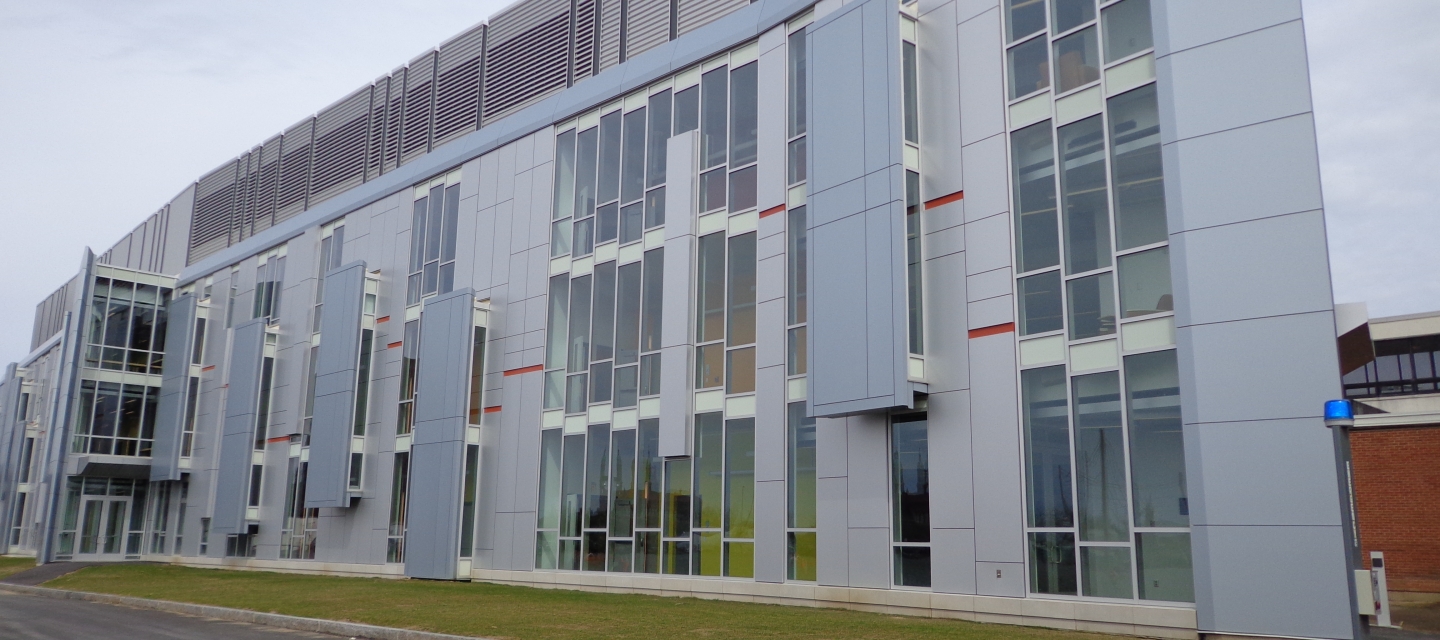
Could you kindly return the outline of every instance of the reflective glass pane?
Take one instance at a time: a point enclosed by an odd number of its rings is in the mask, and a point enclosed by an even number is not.
[[[1056,205],[1055,166],[1050,121],[1046,121],[1020,130],[1011,135],[1014,193],[1016,212],[1016,250],[1020,273],[1059,265],[1059,235]]]
[[[758,202],[757,165],[734,172],[730,174],[728,201],[729,211],[733,213],[755,208]]]
[[[891,431],[892,532],[894,542],[930,542],[930,504],[928,466],[928,429],[924,414],[913,414],[909,416],[895,417]],[[915,421],[914,416],[921,418]]]
[[[724,164],[727,156],[727,141],[728,68],[720,67],[703,75],[701,81],[701,141],[700,157],[702,169]]]
[[[753,417],[726,420],[725,433],[725,499],[724,530],[726,538],[755,538],[755,427]]]
[[[610,202],[619,198],[619,182],[621,170],[622,154],[622,116],[618,110],[604,115],[600,120],[598,171],[596,197],[597,204]]]
[[[755,347],[744,348],[731,350],[726,353],[727,362],[726,369],[726,393],[731,394],[754,392],[756,388]]]
[[[1029,533],[1030,589],[1032,593],[1066,595],[1077,595],[1077,582],[1075,558],[1074,533]]]
[[[724,463],[723,450],[724,444],[722,415],[717,412],[696,415],[694,419],[693,458],[695,464],[693,516],[694,528],[719,529],[723,524],[723,500],[724,480],[722,476]]]
[[[727,297],[728,326],[726,336],[728,345],[735,346],[755,343],[756,332],[756,233],[752,232],[729,238]],[[716,234],[707,238],[717,237],[722,234]]]
[[[663,184],[665,180],[668,141],[672,132],[672,112],[671,91],[668,89],[649,98],[648,110],[649,114],[646,159],[646,188]]]
[[[584,474],[585,458],[585,442],[586,438],[584,434],[565,435],[563,446],[563,458],[561,491],[560,535],[570,537],[579,536],[581,527],[583,513],[585,482]]]
[[[816,532],[790,532],[787,537],[788,547],[787,578],[791,580],[808,581],[816,581]]]
[[[716,343],[696,348],[696,389],[704,389],[720,387],[724,381],[724,343]]]
[[[931,587],[931,549],[927,547],[895,546],[894,552],[893,566],[894,570],[893,583],[898,586],[919,587]]]
[[[1063,210],[1066,269],[1067,274],[1081,273],[1109,266],[1111,262],[1111,252],[1104,132],[1100,116],[1095,116],[1060,128],[1059,133],[1062,172],[1060,176]]]
[[[645,185],[646,108],[639,108],[624,115],[623,149],[621,163],[621,179],[620,200],[627,203],[642,197]]]
[[[1008,41],[1012,42],[1044,29],[1046,24],[1046,13],[1045,0],[1004,0]]]
[[[573,217],[578,218],[586,218],[592,214],[597,203],[596,195],[597,175],[596,177],[599,135],[597,126],[578,133],[577,140]]]
[[[1130,551],[1129,547],[1082,547],[1080,553],[1083,581],[1083,596],[1130,599],[1134,597],[1131,573]]]
[[[726,239],[724,233],[714,233],[700,238],[697,254],[697,326],[696,341],[705,342],[722,339],[725,334],[725,306],[726,302],[725,279],[725,249]]]
[[[1131,472],[1136,527],[1189,527],[1188,501],[1186,492],[1184,447],[1181,420],[1178,369],[1175,350],[1127,356],[1124,360],[1130,437]]]
[[[1073,390],[1076,457],[1075,461],[1077,503],[1079,508],[1079,533],[1081,541],[1101,541],[1124,542],[1129,540],[1129,516],[1119,376],[1118,371],[1073,377]],[[1128,586],[1128,559],[1125,579]]]
[[[1009,98],[1013,100],[1047,88],[1051,85],[1049,55],[1046,38],[1040,37],[1011,48],[1007,54],[1009,73]]]
[[[1103,23],[1105,42],[1105,58],[1107,63],[1123,58],[1153,46],[1149,0],[1126,0],[1106,8],[1103,12]]]
[[[1117,249],[1122,250],[1167,240],[1167,229],[1157,103],[1155,85],[1151,84],[1110,99],[1108,111],[1111,145]]]
[[[1168,254],[1168,246],[1120,257],[1118,261],[1122,317],[1129,318],[1173,310],[1173,302]]]
[[[758,61],[733,69],[731,74],[730,137],[730,166],[736,167],[755,161],[757,154],[758,124]]]
[[[556,152],[554,190],[554,207],[552,219],[557,220],[571,216],[574,208],[575,154],[575,145],[576,135],[573,129],[560,134],[556,138]],[[415,207],[419,208],[421,204],[417,203]]]
[[[788,137],[804,134],[806,130],[806,98],[807,94],[806,79],[807,61],[806,35],[803,29],[790,35],[788,39],[788,102],[789,111],[788,124]]]
[[[1062,33],[1087,22],[1095,19],[1095,0],[1052,0],[1052,11],[1053,33]]]
[[[1019,335],[1027,335],[1057,330],[1063,328],[1063,308],[1061,290],[1061,276],[1059,270],[1018,279]]]
[[[1179,602],[1194,602],[1194,583],[1191,556],[1190,533],[1158,533],[1140,532],[1136,537],[1137,572],[1139,585],[1139,595],[1140,599]]]
[[[1023,371],[1021,375],[1022,399],[1022,416],[1024,425],[1028,524],[1033,527],[1073,527],[1070,447],[1065,370],[1063,365]]]
[[[1091,276],[1067,281],[1067,294],[1069,309],[1069,332],[1071,340],[1113,334],[1116,328],[1113,275],[1107,272]]]
[[[1100,68],[1096,28],[1091,27],[1056,41],[1054,45],[1054,54],[1056,73],[1056,92],[1062,93],[1098,80]]]

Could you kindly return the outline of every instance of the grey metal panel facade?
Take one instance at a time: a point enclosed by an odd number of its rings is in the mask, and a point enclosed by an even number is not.
[[[405,569],[406,575],[414,578],[455,579],[458,562],[462,471],[465,442],[466,408],[470,354],[473,338],[475,293],[468,288],[426,300],[420,322],[421,341],[416,386],[414,441],[411,450],[411,479]]]
[[[695,237],[694,230],[696,157],[698,136],[695,132],[686,132],[669,139],[667,143],[665,258],[662,285],[663,299],[667,301],[688,301],[681,304],[664,304],[661,321],[661,363],[660,452],[665,457],[689,455],[691,450],[691,427],[693,376],[693,306],[689,301],[693,298]]]
[[[315,391],[305,501],[306,508],[349,506],[348,473],[355,416],[358,368],[361,342],[366,263],[359,260],[326,273],[320,343],[315,358]]]
[[[1317,226],[1322,216],[1303,28],[1297,2],[1277,2],[1256,11],[1216,12],[1214,5],[1193,0],[1160,0],[1153,5],[1161,137],[1174,285],[1182,417],[1191,495],[1198,501],[1190,516],[1198,623],[1201,632],[1351,639],[1361,633],[1347,567],[1348,530],[1343,527],[1331,436],[1321,424],[1323,400],[1341,396],[1328,268],[1323,229]],[[1283,457],[1262,463],[1269,480],[1242,492],[1227,491],[1228,482],[1243,478],[1262,452],[1285,451]],[[1216,280],[1234,276],[1236,268],[1246,270],[1237,289],[1217,306]],[[1272,180],[1258,180],[1251,172],[1261,167],[1280,167]]]
[[[164,348],[167,356],[163,369],[163,377],[157,409],[149,481],[180,480],[179,458],[181,451],[181,440],[185,422],[195,330],[197,301],[194,296],[186,295],[171,300],[167,305],[167,330]]]
[[[899,87],[899,25],[893,3],[869,0],[844,7],[808,27],[809,153],[809,299],[813,309],[809,330],[809,400],[811,415],[828,417],[914,405],[907,379],[906,307]],[[864,367],[852,366],[861,357]]]
[[[248,489],[260,390],[260,382],[265,343],[266,327],[264,318],[258,318],[234,326],[228,375],[229,384],[224,409],[218,469],[215,474],[214,508],[211,524],[212,535],[244,533]],[[218,544],[212,538],[212,549]],[[218,543],[223,548],[223,537]]]

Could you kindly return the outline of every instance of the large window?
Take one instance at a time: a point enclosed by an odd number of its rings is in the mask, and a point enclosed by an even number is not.
[[[71,453],[83,453],[147,457],[151,455],[160,388],[156,387],[89,380],[82,380],[71,448]]]
[[[1093,93],[1101,113],[1076,120],[1022,120],[1010,136],[1011,147],[1018,325],[1024,438],[1029,588],[1034,593],[1083,597],[1191,601],[1188,519],[1173,333],[1173,305],[1155,84],[1146,78],[1152,49],[1148,0],[1007,0],[1008,69],[1012,114],[1025,112],[1018,102],[1050,99],[1050,94]]]
[[[1346,373],[1343,378],[1346,397],[1363,397],[1435,393],[1440,387],[1440,340],[1440,336],[1433,336],[1374,341],[1375,359],[1363,366]]]
[[[415,187],[410,234],[410,254],[407,285],[406,305],[416,305],[425,297],[453,290],[455,283],[455,265],[459,201],[460,171],[454,171],[447,175]]]
[[[170,297],[171,289],[149,284],[140,284],[104,277],[96,277],[90,301],[85,362],[86,367],[159,375],[163,365],[166,319],[165,303]]]
[[[915,587],[931,587],[931,533],[930,526],[928,460],[928,426],[926,413],[898,415],[892,418],[891,434],[891,495],[893,554],[893,581],[896,586]]]
[[[787,580],[816,581],[817,563],[816,544],[816,497],[817,481],[815,420],[806,416],[805,402],[793,402],[787,406]]]
[[[283,291],[287,248],[283,246],[260,256],[257,268],[253,303],[252,318],[265,318],[267,323],[272,325],[278,322],[280,317],[280,305]]]

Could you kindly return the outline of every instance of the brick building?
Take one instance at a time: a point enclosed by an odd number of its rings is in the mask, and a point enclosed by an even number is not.
[[[1440,379],[1436,378],[1440,360],[1440,312],[1369,320],[1367,329],[1375,352],[1373,361],[1347,372],[1344,378],[1347,397],[1357,400],[1356,428],[1351,437],[1358,518],[1362,547],[1367,562],[1371,551],[1382,551],[1385,557],[1389,588],[1394,591],[1440,592],[1440,546],[1433,537],[1440,524]]]

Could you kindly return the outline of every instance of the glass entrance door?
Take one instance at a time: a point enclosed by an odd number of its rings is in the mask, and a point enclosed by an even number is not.
[[[78,555],[91,556],[91,559],[118,560],[123,558],[126,552],[126,533],[131,501],[129,497],[86,498],[83,505]]]

